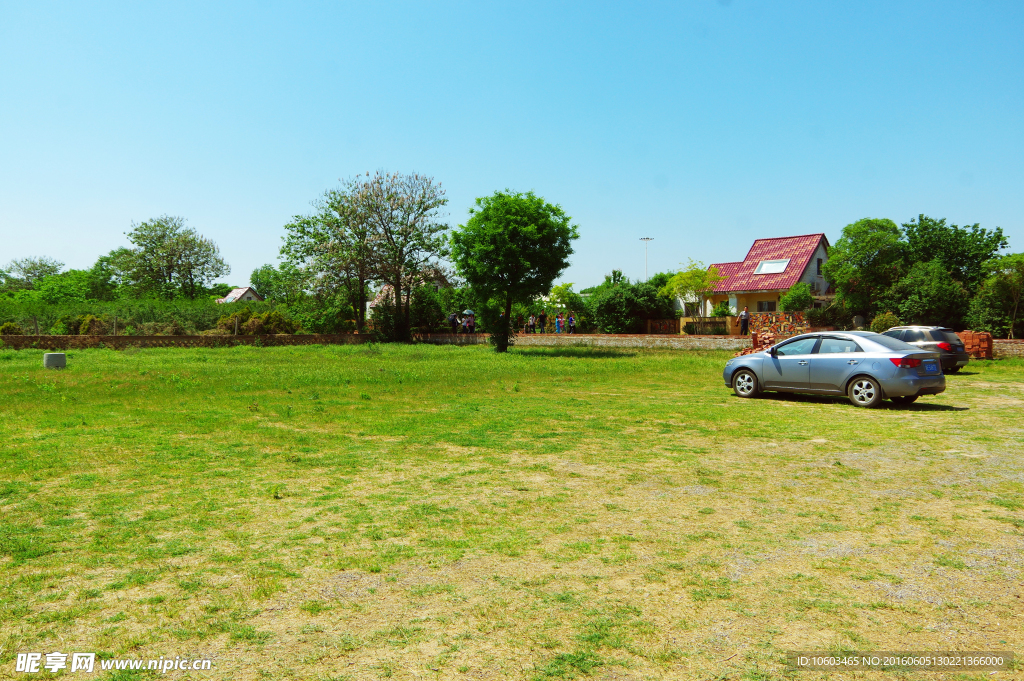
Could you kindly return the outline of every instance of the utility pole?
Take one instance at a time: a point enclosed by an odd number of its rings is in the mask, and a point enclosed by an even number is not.
[[[649,242],[654,238],[644,237],[639,239],[645,243],[645,283],[648,279],[648,268],[647,266],[648,262],[648,246]]]

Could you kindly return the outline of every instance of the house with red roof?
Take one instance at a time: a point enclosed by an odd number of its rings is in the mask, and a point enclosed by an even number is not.
[[[721,302],[727,302],[737,314],[746,305],[751,313],[779,311],[780,299],[797,281],[809,284],[817,308],[827,304],[835,297],[822,273],[822,267],[828,258],[829,242],[823,233],[790,237],[756,239],[742,261],[718,263],[712,265],[724,279],[718,283],[707,300],[709,310]]]

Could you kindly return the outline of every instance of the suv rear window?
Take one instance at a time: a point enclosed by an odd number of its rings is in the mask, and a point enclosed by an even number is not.
[[[930,331],[931,338],[937,342],[948,342],[960,344],[962,342],[954,331],[947,329],[934,329]]]
[[[907,329],[902,340],[908,343],[927,341],[929,340],[926,336],[924,331],[917,329]]]
[[[890,350],[901,351],[919,350],[919,348],[899,340],[884,335],[878,334],[864,337],[868,340],[878,344]]]

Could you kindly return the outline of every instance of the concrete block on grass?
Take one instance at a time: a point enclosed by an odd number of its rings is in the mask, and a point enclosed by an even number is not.
[[[44,353],[43,360],[43,364],[44,368],[66,368],[66,357],[65,353]]]

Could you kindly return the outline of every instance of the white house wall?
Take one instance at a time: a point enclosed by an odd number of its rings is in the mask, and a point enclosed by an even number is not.
[[[823,242],[820,241],[802,276],[799,281],[809,284],[812,288],[814,295],[818,296],[823,295],[828,286],[827,282],[823,276],[817,275],[817,259],[821,257],[823,265],[829,259]]]

